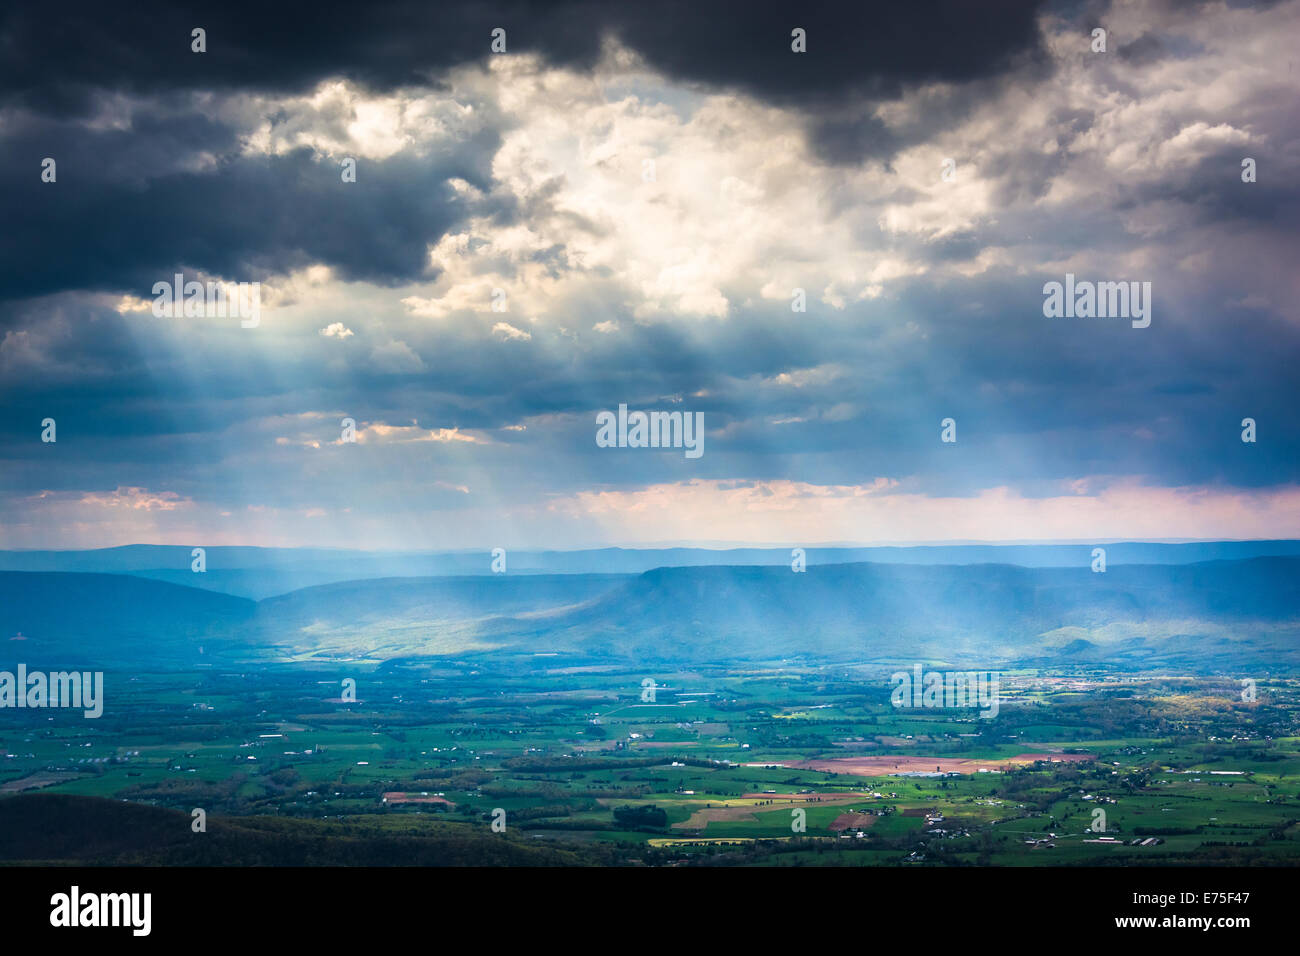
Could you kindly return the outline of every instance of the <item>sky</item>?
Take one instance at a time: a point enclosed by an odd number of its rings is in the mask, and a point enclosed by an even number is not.
[[[140,543],[424,549],[1041,540],[1300,537],[1300,426],[1297,421],[1300,164],[1300,3],[719,3],[260,5],[112,9],[71,2],[57,20],[41,5],[8,4],[0,14],[0,548],[88,548]],[[620,408],[702,415],[703,450],[599,446],[597,415]],[[1150,282],[1150,319],[1045,315],[1045,283]],[[257,325],[222,315],[156,315],[155,283],[260,283]]]

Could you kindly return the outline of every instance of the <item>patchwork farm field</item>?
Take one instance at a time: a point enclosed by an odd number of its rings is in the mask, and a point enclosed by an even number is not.
[[[105,814],[127,803],[176,812],[183,826],[202,808],[214,832],[273,824],[279,840],[346,834],[351,841],[397,841],[393,862],[428,838],[465,840],[462,863],[500,851],[563,854],[566,862],[693,865],[1065,865],[1288,864],[1300,861],[1300,683],[1287,679],[1259,680],[1257,700],[1243,701],[1236,680],[1082,670],[1065,681],[1026,670],[1001,676],[999,713],[894,707],[886,673],[867,665],[822,667],[796,662],[645,675],[584,660],[472,657],[430,666],[411,662],[344,670],[298,664],[252,670],[105,675],[115,706],[94,722],[72,712],[15,711],[0,743],[0,817],[61,796],[103,798]],[[149,861],[149,855],[111,842],[80,862]],[[167,850],[169,862],[199,862],[202,832]],[[3,846],[3,860],[29,863],[19,846]],[[355,680],[355,700],[339,689]]]

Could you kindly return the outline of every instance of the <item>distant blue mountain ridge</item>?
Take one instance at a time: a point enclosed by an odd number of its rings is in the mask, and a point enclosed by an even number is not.
[[[554,654],[585,658],[694,663],[801,659],[854,662],[951,661],[984,668],[1016,663],[1049,667],[1060,664],[1274,673],[1300,668],[1300,556],[1265,556],[1180,564],[1112,564],[1101,574],[1083,566],[1030,567],[1007,564],[810,563],[802,574],[786,564],[659,567],[639,574],[519,573],[361,579],[311,586],[258,601],[136,575],[57,571],[0,571],[0,661],[50,662],[51,666],[164,667],[273,661],[374,663],[492,654]]]
[[[491,550],[394,552],[305,548],[205,547],[206,573],[193,573],[190,546],[132,545],[105,549],[61,551],[0,551],[0,571],[40,571],[124,573],[260,600],[264,598],[322,584],[373,578],[491,575]],[[855,563],[944,565],[1005,564],[1027,567],[1089,567],[1094,546],[1104,546],[1108,565],[1139,564],[1181,564],[1271,556],[1300,556],[1300,540],[1261,540],[1162,543],[1130,542],[1071,544],[975,544],[804,549],[808,566]],[[505,550],[508,574],[637,574],[663,567],[718,566],[791,566],[793,546],[782,548],[705,549],[701,548],[632,549],[614,548],[569,551]]]

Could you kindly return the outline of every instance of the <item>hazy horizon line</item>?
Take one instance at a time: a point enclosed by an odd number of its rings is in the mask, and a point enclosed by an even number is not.
[[[792,548],[850,550],[955,547],[1029,547],[1080,546],[1110,544],[1211,544],[1285,542],[1300,542],[1300,538],[1282,537],[1240,538],[1127,538],[1101,537],[1065,539],[963,539],[868,543],[737,543],[721,542],[691,543],[656,543],[640,545],[595,544],[583,547],[561,548],[518,545],[507,547],[506,551],[569,554],[608,550],[643,552],[674,550],[765,550],[778,551]],[[372,554],[464,554],[489,553],[501,544],[478,547],[427,549],[344,547],[330,545],[184,544],[136,541],[130,543],[89,548],[0,548],[0,553],[70,553],[121,550],[131,548],[182,548],[203,547],[207,550],[231,549],[260,550],[358,552]]]

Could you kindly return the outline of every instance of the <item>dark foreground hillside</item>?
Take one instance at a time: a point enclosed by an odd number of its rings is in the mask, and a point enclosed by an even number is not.
[[[0,801],[0,865],[361,866],[579,866],[617,863],[614,850],[596,845],[555,846],[515,835],[492,833],[488,826],[427,821],[423,819],[337,822],[271,817],[208,817],[206,833],[192,833],[190,816],[182,812],[109,799],[54,794],[19,795]]]

